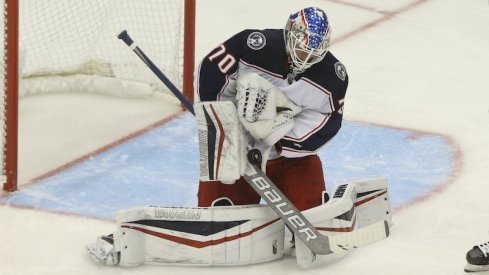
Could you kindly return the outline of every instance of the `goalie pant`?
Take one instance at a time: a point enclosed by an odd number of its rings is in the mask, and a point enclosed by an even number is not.
[[[315,155],[301,158],[281,158],[268,161],[266,167],[267,175],[293,204],[301,211],[321,205],[325,191],[325,185],[323,180],[322,163],[319,157]],[[261,197],[253,189],[245,179],[242,177],[233,184],[223,184],[218,181],[199,181],[198,206],[205,207],[222,204],[224,199],[228,204],[237,205],[241,205],[256,204],[260,203]],[[287,173],[282,172],[287,169]]]
[[[163,264],[201,266],[242,265],[273,261],[281,258],[284,253],[284,241],[285,229],[283,221],[267,205],[248,205],[205,208],[151,207],[140,208],[119,212],[117,216],[119,228],[113,235],[113,243],[100,241],[105,237],[100,237],[96,244],[88,246],[90,253],[100,262],[118,260],[111,263],[123,266],[133,266],[143,264]],[[379,179],[345,184],[337,186],[332,199],[324,204],[303,212],[304,216],[308,218],[322,234],[328,235],[333,243],[357,247],[385,238],[388,234],[388,229],[391,219],[386,179]],[[325,255],[313,255],[304,244],[297,242],[295,252],[299,266],[303,268],[310,268],[326,264],[341,257],[348,252]]]

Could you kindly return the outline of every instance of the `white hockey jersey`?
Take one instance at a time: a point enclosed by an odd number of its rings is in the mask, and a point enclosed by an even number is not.
[[[264,30],[244,30],[226,41],[208,54],[203,60],[196,71],[195,84],[195,89],[201,101],[235,100],[236,92],[236,80],[240,73],[255,72],[278,87],[289,100],[303,109],[301,113],[295,117],[295,126],[279,143],[275,152],[271,154],[271,158],[280,156],[289,157],[300,157],[314,154],[334,137],[341,127],[344,99],[348,84],[348,76],[344,66],[329,51],[324,59],[293,79],[290,78],[288,60],[283,33],[283,29],[268,29]]]

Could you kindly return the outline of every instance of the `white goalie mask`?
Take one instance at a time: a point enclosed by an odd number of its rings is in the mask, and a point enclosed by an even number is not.
[[[299,74],[322,60],[328,51],[330,44],[330,34],[331,32],[326,13],[322,10],[314,7],[309,7],[290,15],[285,26],[284,33],[285,42],[287,51],[291,59],[291,69],[294,74]]]

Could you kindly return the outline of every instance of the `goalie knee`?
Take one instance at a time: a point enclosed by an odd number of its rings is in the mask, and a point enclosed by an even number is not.
[[[306,245],[299,240],[296,241],[295,250],[298,265],[302,268],[308,269],[326,265],[343,257],[349,253],[353,247],[354,248],[366,245],[383,239],[388,236],[391,223],[391,219],[390,202],[387,183],[386,179],[375,179],[355,182],[339,185],[333,190],[331,199],[325,203],[317,207],[307,210],[303,212],[304,216],[324,235],[330,236],[330,245],[340,245],[345,247],[345,250],[338,253],[334,253],[326,255],[313,255]]]
[[[303,212],[305,217],[309,219],[323,234],[332,234],[338,232],[350,232],[357,228],[361,228],[381,221],[386,221],[390,226],[392,218],[390,201],[387,180],[383,178],[366,180],[337,185],[333,190],[331,198],[323,193],[323,204]]]

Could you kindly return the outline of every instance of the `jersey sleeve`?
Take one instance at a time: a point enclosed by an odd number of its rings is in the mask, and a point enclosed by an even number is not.
[[[244,48],[249,30],[245,30],[235,35],[211,51],[201,62],[195,74],[195,89],[201,101],[231,100],[234,98],[236,86],[236,73],[238,69],[239,61],[244,52]]]
[[[281,155],[290,158],[316,154],[318,150],[322,148],[326,144],[335,136],[341,127],[342,119],[342,115],[338,113],[326,114],[311,110],[305,110],[295,117],[295,127],[280,141],[282,148]]]
[[[345,70],[343,74],[338,76],[343,78],[331,79],[327,88],[330,95],[328,103],[324,103],[322,108],[305,109],[295,117],[295,126],[285,137],[281,139],[280,143],[282,147],[281,155],[285,157],[301,157],[303,156],[317,154],[318,150],[324,146],[337,134],[340,129],[342,124],[344,100],[349,80]],[[335,72],[334,76],[338,75]],[[340,66],[344,69],[343,65]]]

